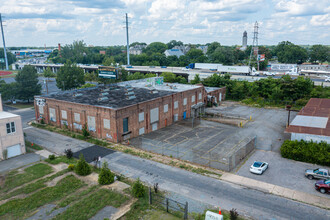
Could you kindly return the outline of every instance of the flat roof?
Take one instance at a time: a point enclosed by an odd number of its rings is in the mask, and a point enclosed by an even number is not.
[[[326,136],[330,136],[330,99],[311,98],[304,108],[301,110],[286,130],[286,132],[291,133],[300,133],[317,135]]]
[[[42,97],[82,104],[97,106],[99,106],[116,109],[140,103],[146,101],[152,100],[157,98],[170,95],[174,93],[169,91],[158,91],[156,92],[146,88],[141,88],[127,87],[115,85],[106,87],[99,86],[83,89],[61,92],[53,94],[46,96],[47,95],[35,96],[43,98]]]
[[[0,119],[4,119],[16,117],[18,117],[20,116],[12,113],[11,113],[3,111],[0,111]]]

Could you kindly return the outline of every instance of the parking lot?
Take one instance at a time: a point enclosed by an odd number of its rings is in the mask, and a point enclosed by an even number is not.
[[[206,112],[218,114],[221,114],[225,116],[238,117],[244,118],[249,120],[251,115],[252,120],[243,126],[245,127],[239,131],[242,136],[257,136],[257,141],[256,146],[258,149],[269,150],[279,152],[280,147],[285,139],[289,139],[290,138],[289,134],[285,134],[284,131],[285,130],[288,118],[288,112],[283,109],[278,109],[256,108],[237,104],[236,102],[224,101],[220,106],[206,109]],[[290,121],[294,118],[297,112],[291,112]]]
[[[282,158],[280,154],[276,152],[266,151],[260,150],[256,150],[254,154],[235,172],[238,175],[261,181],[277,185],[295,190],[313,194],[329,198],[329,195],[323,194],[319,192],[314,189],[314,184],[316,180],[311,180],[307,179],[304,175],[306,169],[324,168],[329,169],[329,168],[296,161]],[[249,169],[254,161],[263,161],[269,163],[269,168],[261,175],[250,173]]]

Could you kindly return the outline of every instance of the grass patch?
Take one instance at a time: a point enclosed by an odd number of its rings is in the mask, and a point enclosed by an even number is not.
[[[89,187],[89,188],[81,192],[74,195],[72,195],[66,198],[57,205],[59,208],[64,207],[65,207],[70,204],[81,199],[83,197],[94,191],[100,187],[97,185],[95,186]]]
[[[145,213],[147,214],[143,216],[143,219],[153,220],[157,220],[161,219],[164,220],[182,220],[182,216],[181,218],[173,215],[164,211],[156,209],[151,209],[153,210],[149,210]]]
[[[72,157],[73,158],[69,159],[65,156],[61,156],[57,157],[53,160],[47,159],[49,158],[45,159],[46,162],[51,164],[56,165],[60,163],[72,164],[76,164],[77,162],[77,160],[76,159]]]
[[[122,204],[128,200],[128,198],[117,192],[105,189],[101,189],[96,192],[84,198],[75,204],[71,206],[64,212],[59,215],[58,215],[53,219],[88,219],[94,216],[100,210],[106,206],[112,206],[117,208],[121,206]]]
[[[64,178],[58,182],[56,186],[52,187],[48,187],[35,193],[28,197],[24,199],[15,199],[8,202],[0,206],[0,218],[9,219],[16,219],[26,217],[36,209],[46,204],[53,202],[62,198],[74,192],[85,184],[83,182],[72,175],[71,175]]]
[[[9,103],[5,105],[15,108],[21,109],[30,108],[34,107],[34,103],[17,103],[15,104]]]
[[[122,152],[136,156],[138,156],[142,158],[148,159],[152,158],[152,155],[145,153],[141,152],[137,152],[131,149],[126,149]]]
[[[33,146],[32,143],[29,141],[25,140],[25,143],[26,147],[31,148],[38,151],[39,150],[43,150],[43,146],[42,148],[41,146],[34,143],[33,142]]]
[[[4,185],[0,190],[0,191],[4,192],[8,192],[10,190],[29,182],[35,179],[37,179],[53,172],[53,169],[49,165],[41,163],[39,163],[24,169],[24,173],[20,174],[17,174],[17,171],[13,171],[9,173],[8,174],[5,180],[5,184]]]
[[[39,180],[33,183],[31,183],[12,192],[2,197],[1,200],[6,199],[13,197],[17,195],[24,194],[28,194],[38,190],[46,187],[46,185],[45,183],[50,181],[56,178],[57,177],[62,175],[68,172],[70,170],[66,169],[65,169],[53,175]]]
[[[32,122],[31,125],[38,128],[43,129],[61,134],[74,138],[81,140],[97,145],[106,147],[111,144],[110,143],[106,141],[100,140],[96,138],[90,137],[84,137],[82,134],[73,132],[67,129],[64,129],[60,128],[47,124],[40,124]]]

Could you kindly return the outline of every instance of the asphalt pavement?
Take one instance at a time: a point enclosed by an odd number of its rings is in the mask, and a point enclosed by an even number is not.
[[[12,170],[34,163],[40,161],[40,159],[44,159],[44,158],[37,154],[33,153],[27,153],[29,154],[20,155],[16,157],[1,161],[0,162],[0,174],[3,173],[5,173]]]

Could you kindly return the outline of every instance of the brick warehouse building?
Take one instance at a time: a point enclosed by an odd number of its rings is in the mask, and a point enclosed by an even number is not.
[[[177,121],[195,116],[204,111],[205,102],[208,96],[212,96],[214,100],[221,101],[225,99],[225,94],[226,88],[213,88],[209,91],[213,93],[208,94],[206,88],[202,85],[194,85],[163,83],[163,77],[156,77],[147,79],[123,82],[106,86],[100,86],[83,89],[62,92],[54,94],[35,96],[36,119],[39,121],[43,118],[45,123],[54,125],[60,127],[67,127],[71,130],[80,132],[85,124],[92,136],[114,142],[120,142],[167,126]]]

